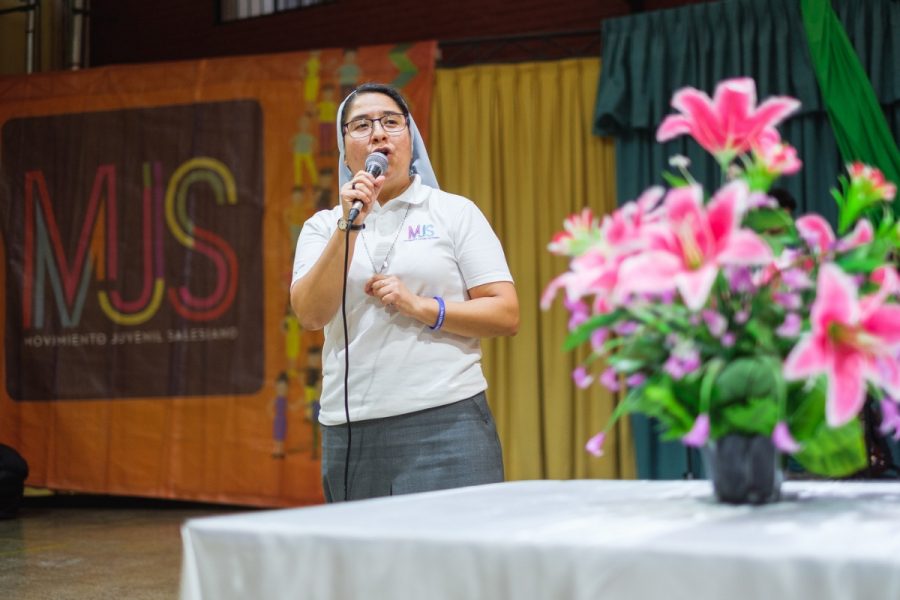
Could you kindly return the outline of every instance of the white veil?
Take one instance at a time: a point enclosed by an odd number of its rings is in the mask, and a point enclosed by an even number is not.
[[[426,148],[412,115],[409,114],[409,128],[412,145],[410,175],[418,174],[423,184],[439,189],[438,183],[428,156]],[[351,179],[353,175],[346,164],[341,118],[346,101],[353,97],[356,92],[352,92],[343,101],[338,109],[336,123],[337,143],[339,151],[338,165],[339,179],[339,188]],[[367,91],[362,93],[378,93],[377,90]]]

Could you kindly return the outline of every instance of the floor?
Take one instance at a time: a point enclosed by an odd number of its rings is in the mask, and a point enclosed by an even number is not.
[[[27,497],[17,519],[0,520],[0,599],[19,600],[170,600],[178,598],[181,561],[180,527],[186,519],[238,512],[241,508],[144,499],[78,495]]]

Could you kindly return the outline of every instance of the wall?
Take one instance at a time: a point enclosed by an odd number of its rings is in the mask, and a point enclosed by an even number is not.
[[[36,47],[36,58],[35,71],[57,69],[62,63],[62,42],[63,38],[61,0],[44,0],[41,5],[38,43]],[[0,15],[0,76],[26,73],[26,39],[27,17],[25,12],[11,12]],[[0,12],[8,9],[24,7],[22,0],[0,0]]]
[[[369,0],[335,0],[331,3],[245,21],[220,24],[216,22],[216,1],[208,0],[93,0],[92,5],[91,65],[115,64],[338,47],[345,47],[435,39],[442,41],[465,38],[503,36],[539,31],[552,32],[599,28],[604,18],[628,14],[634,5],[648,10],[709,1],[705,0],[578,0],[555,1],[537,0],[501,1],[467,0],[443,1],[401,0],[390,3],[380,3]],[[529,48],[524,48],[522,59],[528,59]]]

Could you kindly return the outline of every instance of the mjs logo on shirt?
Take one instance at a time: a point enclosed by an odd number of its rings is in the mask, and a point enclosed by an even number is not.
[[[416,241],[432,239],[437,239],[438,236],[435,233],[435,228],[433,224],[420,224],[416,225],[408,225],[407,241]]]

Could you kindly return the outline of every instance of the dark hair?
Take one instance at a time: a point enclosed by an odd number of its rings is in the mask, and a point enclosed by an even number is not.
[[[351,92],[344,103],[340,116],[340,120],[342,127],[345,125],[345,115],[354,102],[357,95],[368,93],[379,93],[387,96],[394,100],[400,108],[404,116],[408,118],[411,113],[405,100],[398,90],[394,87],[386,84],[369,82],[360,85]]]

